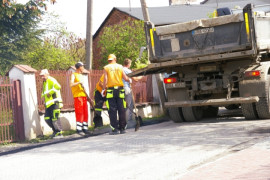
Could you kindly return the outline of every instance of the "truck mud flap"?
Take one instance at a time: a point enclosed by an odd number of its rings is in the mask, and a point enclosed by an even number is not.
[[[252,96],[250,97],[242,97],[226,99],[219,99],[201,100],[197,100],[181,101],[169,102],[165,102],[165,107],[183,107],[200,106],[210,106],[208,105],[217,106],[221,106],[231,104],[236,104],[243,103],[241,104],[248,103],[252,103],[260,101],[258,96]]]

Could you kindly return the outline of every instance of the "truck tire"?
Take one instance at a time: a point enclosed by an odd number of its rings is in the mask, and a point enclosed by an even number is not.
[[[182,112],[182,108],[175,107],[177,108],[168,108],[169,114],[172,121],[176,123],[183,122],[184,120],[183,114]]]
[[[256,103],[256,109],[258,113],[258,117],[261,119],[268,119],[270,118],[269,105],[269,98],[267,97],[260,97],[259,100],[260,101]]]
[[[204,109],[203,113],[203,117],[208,118],[213,118],[217,117],[219,109],[218,107],[208,106],[207,105],[206,109]]]
[[[202,119],[203,115],[203,111],[202,107],[197,107],[193,106],[195,107],[183,107],[182,110],[185,121],[190,122],[198,121]]]
[[[258,119],[258,115],[256,110],[255,103],[244,103],[246,104],[241,104],[241,106],[242,112],[246,120],[253,120]]]
[[[267,79],[265,83],[265,93],[266,97],[261,97],[259,98],[259,102],[256,103],[256,108],[258,115],[259,118],[262,119],[269,119],[270,117],[270,107],[269,92],[270,88],[269,90],[269,82],[270,78],[268,77],[270,77],[268,74]]]

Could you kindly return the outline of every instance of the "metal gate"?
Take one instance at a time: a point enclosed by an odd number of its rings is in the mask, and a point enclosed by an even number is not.
[[[9,80],[9,78],[0,76],[0,144],[5,143],[7,143],[17,141],[21,141],[25,139],[24,130],[23,116],[22,105],[21,94],[20,81],[13,81]]]

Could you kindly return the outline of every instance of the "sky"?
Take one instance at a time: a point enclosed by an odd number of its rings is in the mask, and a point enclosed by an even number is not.
[[[48,12],[54,12],[60,16],[60,20],[65,23],[68,31],[73,32],[77,35],[82,38],[86,38],[86,26],[87,0],[59,0],[53,5],[48,6]],[[112,9],[114,7],[129,7],[131,4],[131,7],[141,7],[140,0],[92,0],[93,5],[92,26],[93,35],[99,27]],[[169,6],[169,0],[145,0],[148,7]],[[24,3],[28,0],[17,0],[18,3]]]

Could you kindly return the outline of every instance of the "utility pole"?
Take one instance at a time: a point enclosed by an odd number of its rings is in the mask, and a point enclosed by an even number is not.
[[[92,40],[93,42],[92,35],[92,19],[93,9],[93,5],[92,1],[94,0],[87,0],[87,17],[86,38],[86,69],[91,71],[93,62],[93,58],[92,45],[93,47]]]
[[[146,4],[145,0],[139,0],[141,1],[141,5],[143,13],[144,21],[148,22],[149,21],[150,21],[148,10],[148,8]]]

